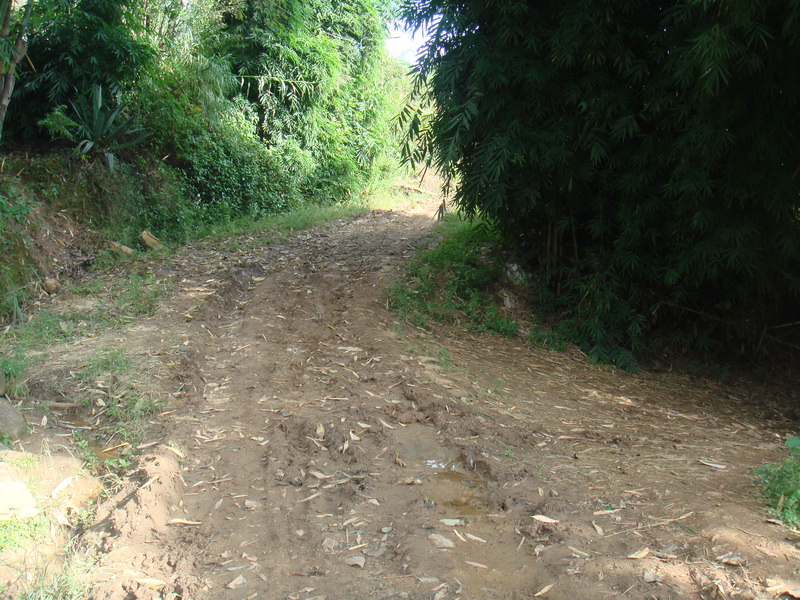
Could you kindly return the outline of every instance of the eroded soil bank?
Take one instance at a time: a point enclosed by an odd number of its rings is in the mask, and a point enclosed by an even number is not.
[[[96,598],[324,600],[353,599],[600,599],[769,598],[800,587],[798,538],[781,526],[767,521],[752,484],[752,468],[781,460],[783,435],[744,407],[773,389],[741,389],[668,373],[635,376],[585,364],[581,357],[530,350],[523,342],[446,330],[427,334],[399,321],[386,308],[386,288],[400,276],[412,252],[430,236],[437,204],[433,200],[408,210],[374,211],[304,233],[289,243],[236,249],[189,248],[162,272],[177,285],[157,315],[85,344],[118,345],[157,357],[175,396],[174,407],[156,418],[137,473],[100,511],[91,532],[104,550]]]

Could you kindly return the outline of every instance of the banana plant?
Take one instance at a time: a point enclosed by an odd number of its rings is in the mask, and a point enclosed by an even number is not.
[[[77,137],[81,140],[75,149],[76,156],[81,157],[88,155],[91,151],[100,151],[104,155],[109,171],[113,173],[116,162],[115,153],[140,143],[150,135],[151,131],[147,128],[136,126],[132,118],[128,118],[119,122],[120,115],[128,105],[127,103],[120,104],[112,110],[104,101],[102,87],[95,84],[92,89],[91,104],[87,105],[84,100],[70,103],[76,115],[75,121],[78,126],[78,133]]]

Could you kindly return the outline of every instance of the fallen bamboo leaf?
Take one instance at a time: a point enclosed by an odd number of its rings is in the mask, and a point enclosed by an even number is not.
[[[172,452],[182,460],[184,460],[185,459],[185,455],[178,449],[170,445],[162,445],[162,447]],[[119,446],[112,448],[112,450],[116,448],[121,447],[122,446]],[[106,450],[102,451],[106,453]]]
[[[304,503],[309,501],[321,495],[321,492],[317,492],[303,499],[298,501],[298,503]]]
[[[601,536],[603,536],[604,532],[603,528],[594,521],[592,521],[592,524],[597,533]]]
[[[464,561],[465,564],[479,568],[485,569],[489,570],[489,567],[483,564],[471,561]]]
[[[118,444],[114,446],[105,449],[100,452],[102,453],[107,453],[112,451],[129,445],[127,442],[123,442],[125,443]]]
[[[444,518],[439,520],[440,522],[446,526],[452,527],[457,526],[463,524],[463,523],[462,519],[446,518]]]
[[[659,583],[662,581],[662,577],[654,571],[648,569],[643,572],[643,576],[642,578],[644,582],[649,583]]]
[[[366,429],[371,429],[371,425],[358,421],[357,423],[361,428]]]
[[[379,418],[380,423],[385,427],[392,430],[393,430],[397,428],[387,423],[382,419]]]
[[[729,552],[717,557],[716,556],[716,560],[724,564],[732,566],[743,566],[747,563],[747,559],[742,555],[738,553],[734,552]]]
[[[347,550],[352,551],[354,551],[365,547],[369,544],[365,543],[361,543],[347,548]]]
[[[194,521],[178,518],[169,520],[168,524],[174,525],[197,526],[201,525],[203,523],[199,521]]]
[[[627,556],[628,559],[643,559],[649,555],[650,551],[648,547],[644,547],[639,550]]]
[[[723,470],[724,469],[728,469],[726,465],[714,462],[703,460],[698,460],[698,462],[706,466],[708,466],[717,469]]]
[[[297,592],[288,595],[289,600],[299,600],[302,594],[308,594],[316,590],[316,588],[309,587],[305,587]]]
[[[229,589],[236,589],[242,586],[247,584],[247,581],[241,574],[234,579],[225,586]]]
[[[156,590],[160,589],[166,586],[167,582],[156,578],[148,577],[135,578],[135,581],[141,585],[143,585],[151,589]]]
[[[316,425],[315,433],[318,440],[320,440],[324,439],[325,433],[325,427],[320,423]]]
[[[540,597],[542,596],[551,590],[555,585],[555,583],[554,583],[547,585],[540,589],[539,591],[534,594],[534,597]]]
[[[484,539],[469,533],[465,533],[464,536],[474,541],[476,541],[482,543],[486,543],[488,542]]]
[[[63,480],[55,487],[51,493],[50,497],[53,499],[57,498],[59,492],[70,485],[75,477],[73,476],[69,476]]]
[[[332,475],[327,475],[319,471],[316,470],[312,470],[308,473],[318,479],[322,480],[329,479],[335,477]]]
[[[589,557],[590,555],[589,554],[578,549],[572,546],[568,546],[569,549],[575,554],[579,556],[585,557]]]
[[[559,520],[548,517],[544,515],[533,515],[532,517],[533,519],[543,523],[550,524],[555,524],[559,523]]]
[[[422,484],[422,480],[418,478],[410,477],[406,477],[399,480],[396,485],[418,485]]]
[[[622,509],[617,508],[619,509],[615,509],[601,510],[593,512],[594,517],[595,516],[600,516],[614,514],[621,511]]]
[[[160,474],[157,474],[151,478],[140,487],[139,490],[140,491],[144,490],[160,478]],[[192,486],[193,487],[206,482],[197,482],[199,483]]]
[[[467,540],[460,534],[461,533],[454,529],[453,530],[454,533],[461,541],[466,543]]]
[[[349,433],[350,439],[355,442],[361,441],[361,438],[356,435],[354,431],[350,430]]]

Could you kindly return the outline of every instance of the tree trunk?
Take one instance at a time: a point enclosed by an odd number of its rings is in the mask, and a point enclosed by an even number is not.
[[[0,76],[0,142],[2,139],[4,122],[16,81],[16,69],[19,63],[26,55],[28,46],[26,33],[34,0],[27,0],[19,27],[14,45],[7,60],[3,60],[2,69]],[[0,3],[5,5],[2,23],[0,27],[0,38],[7,41],[11,34],[11,17],[14,10],[14,1],[10,0],[6,3]]]

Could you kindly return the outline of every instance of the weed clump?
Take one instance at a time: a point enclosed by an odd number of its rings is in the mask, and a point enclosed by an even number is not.
[[[782,521],[788,525],[794,527],[800,526],[800,463],[797,458],[800,454],[800,437],[793,436],[787,440],[786,444],[791,450],[791,455],[782,463],[762,466],[755,470],[756,484],[760,489],[763,498],[774,510]]]

